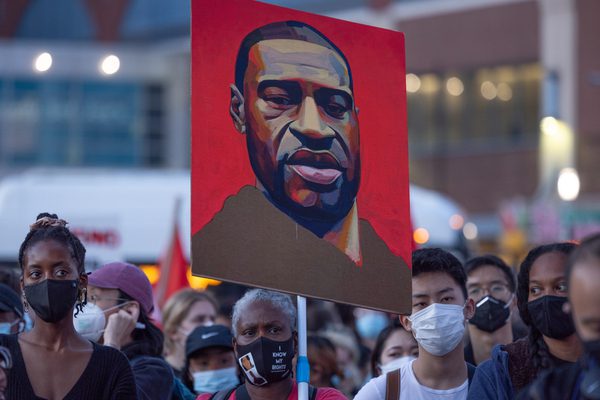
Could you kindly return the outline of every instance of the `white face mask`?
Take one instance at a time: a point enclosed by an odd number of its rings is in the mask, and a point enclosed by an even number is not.
[[[197,394],[204,393],[212,393],[236,387],[240,382],[237,373],[237,367],[232,367],[230,368],[197,372],[193,373],[194,390]]]
[[[449,304],[434,303],[429,306],[411,315],[409,318],[415,338],[421,347],[429,353],[435,356],[442,356],[447,354],[458,346],[463,338],[465,327],[465,318],[463,312],[464,306]]]
[[[379,366],[382,372],[382,374],[386,374],[392,371],[399,369],[413,360],[417,358],[411,355],[407,355],[409,356],[403,356],[392,360],[385,364]]]
[[[104,333],[106,322],[106,317],[105,312],[122,307],[128,303],[120,304],[109,308],[105,310],[93,303],[87,303],[83,309],[73,320],[75,329],[79,334],[90,341],[97,342]],[[144,329],[145,325],[138,322],[136,324],[136,329]],[[74,309],[74,314],[77,312]]]
[[[87,303],[83,309],[73,320],[75,329],[80,335],[89,340],[96,342],[103,334],[106,322],[106,317],[103,310],[95,304],[91,303]]]

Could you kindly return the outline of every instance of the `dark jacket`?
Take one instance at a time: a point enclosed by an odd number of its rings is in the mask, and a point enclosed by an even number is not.
[[[491,358],[480,364],[477,368],[469,390],[468,400],[484,400],[488,399],[499,400],[511,400],[515,398],[516,392],[524,387],[532,381],[535,375],[529,354],[528,338],[524,338],[507,345],[498,345],[493,348]]]
[[[580,363],[566,365],[545,371],[531,384],[522,390],[517,397],[518,400],[568,400],[585,399],[579,396],[579,390],[578,383],[582,370]]]
[[[174,386],[174,377],[170,365],[161,358],[157,357],[139,355],[130,359],[130,364],[132,368],[135,379],[138,399],[143,400],[171,400],[172,393]]]
[[[598,397],[600,382],[600,366],[595,360],[588,356],[584,356],[576,363],[565,364],[555,368],[543,372],[534,382],[519,393],[518,400],[585,400]],[[586,397],[587,393],[591,397]]]

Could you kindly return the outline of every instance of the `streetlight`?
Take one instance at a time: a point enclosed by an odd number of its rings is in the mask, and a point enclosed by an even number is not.
[[[563,201],[574,201],[578,196],[580,188],[580,182],[579,177],[577,171],[573,168],[563,168],[560,172],[557,182],[557,190],[560,197]]]
[[[564,219],[564,229],[560,230],[562,231],[561,238],[565,240],[573,239],[573,206],[572,202],[577,199],[580,188],[580,180],[577,171],[573,168],[564,168],[560,171],[557,183],[557,189],[559,196],[563,201]]]
[[[556,180],[562,170],[575,164],[574,159],[574,134],[571,128],[563,121],[553,117],[549,116],[542,119],[540,123],[540,155],[539,162],[540,180],[539,194],[543,198],[548,198],[556,195]]]
[[[47,71],[51,68],[53,61],[51,54],[47,52],[43,52],[36,57],[34,63],[34,70],[37,72],[42,73]]]
[[[120,67],[120,58],[115,55],[111,54],[102,59],[99,67],[101,72],[105,75],[112,75],[119,71]]]

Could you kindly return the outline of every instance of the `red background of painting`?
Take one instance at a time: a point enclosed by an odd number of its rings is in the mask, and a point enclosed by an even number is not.
[[[244,136],[235,131],[228,111],[230,96],[229,85],[234,82],[234,64],[240,44],[245,35],[259,26],[276,21],[299,20],[317,28],[343,51],[351,66],[354,83],[355,102],[359,108],[360,140],[362,169],[358,205],[359,217],[368,220],[393,253],[402,257],[407,265],[411,264],[411,234],[409,213],[407,135],[405,77],[404,36],[399,33],[319,16],[247,0],[193,0],[192,5],[192,39],[191,43],[192,79],[192,235],[201,229],[221,208],[226,198],[237,193],[242,186],[256,183],[248,158]]]

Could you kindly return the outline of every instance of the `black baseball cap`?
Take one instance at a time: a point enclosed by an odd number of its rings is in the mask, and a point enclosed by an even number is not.
[[[0,283],[0,312],[13,312],[20,318],[22,318],[24,313],[23,304],[18,293],[14,291],[11,287],[5,284]]]
[[[233,349],[232,341],[233,337],[230,329],[222,325],[214,325],[210,326],[202,326],[195,329],[191,332],[186,341],[186,358],[188,358],[194,353],[200,350],[211,347],[224,347]]]

